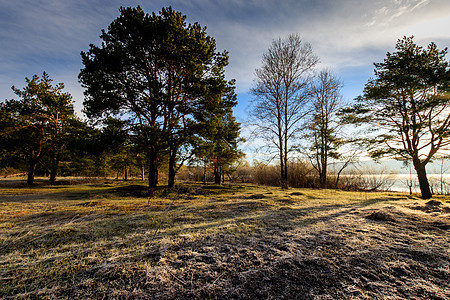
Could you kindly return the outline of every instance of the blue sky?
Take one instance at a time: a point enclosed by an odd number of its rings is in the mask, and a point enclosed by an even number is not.
[[[382,61],[387,51],[392,51],[397,40],[405,35],[414,35],[417,43],[423,46],[434,40],[440,49],[450,46],[450,0],[319,0],[315,1],[297,0],[221,0],[140,1],[92,0],[0,0],[0,100],[15,98],[10,86],[24,87],[25,78],[46,71],[55,82],[64,82],[67,90],[73,95],[79,116],[82,107],[83,91],[77,78],[81,65],[80,52],[88,50],[90,43],[99,44],[99,34],[118,16],[120,6],[142,6],[146,12],[160,11],[163,6],[172,6],[187,16],[189,22],[198,22],[207,28],[207,32],[216,39],[218,50],[229,50],[231,62],[227,68],[227,77],[237,79],[238,104],[235,111],[239,121],[245,121],[250,89],[254,79],[254,70],[260,66],[262,53],[266,51],[273,39],[286,36],[291,33],[298,33],[304,41],[311,43],[321,62],[319,68],[330,67],[344,82],[343,97],[349,101],[361,93],[365,83],[373,73],[373,62]]]

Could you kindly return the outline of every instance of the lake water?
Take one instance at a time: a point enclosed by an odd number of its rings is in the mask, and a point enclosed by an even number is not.
[[[411,184],[413,193],[420,193],[420,190],[416,174],[381,174],[377,175],[362,175],[364,176],[377,177],[386,181],[388,190],[392,191],[409,192],[408,184]],[[427,174],[428,179],[433,192],[436,193],[450,193],[450,174]]]

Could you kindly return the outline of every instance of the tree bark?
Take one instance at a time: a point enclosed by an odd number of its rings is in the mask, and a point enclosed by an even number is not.
[[[174,187],[176,171],[175,172],[176,164],[176,155],[177,151],[171,147],[169,157],[169,168],[168,173],[169,171],[168,178],[168,188],[172,188]]]
[[[55,182],[56,180],[57,171],[57,167],[52,166],[51,168],[49,181],[51,182]]]
[[[35,161],[31,161],[28,169],[27,180],[27,184],[29,185],[33,185],[34,181],[36,165],[37,163]]]
[[[206,182],[206,162],[202,162],[204,163],[203,170],[203,184],[207,183]]]
[[[49,181],[51,182],[55,182],[56,180],[57,171],[58,167],[59,160],[56,153],[54,151],[52,154],[51,167],[50,172],[50,176]]]
[[[321,188],[326,188],[327,186],[327,158],[325,157],[323,157],[322,161],[322,165],[320,177],[320,182]]]
[[[214,183],[220,185],[221,183],[221,173],[219,161],[219,159],[217,156],[217,160],[214,167]]]
[[[287,177],[285,165],[285,160],[284,153],[283,140],[280,133],[279,141],[280,145],[280,172],[281,188],[283,189],[287,189]]]
[[[420,188],[422,196],[422,199],[428,199],[432,198],[432,192],[431,192],[429,183],[427,177],[425,166],[420,160],[418,157],[414,157],[413,160],[413,164],[417,174]]]
[[[284,158],[283,156],[284,162],[284,173],[283,184],[282,188],[287,190],[288,186],[288,127],[289,125],[286,120],[288,119],[288,115],[287,108],[288,99],[286,99],[286,101],[284,105],[285,109],[284,114],[285,123],[284,124]]]
[[[150,194],[151,194],[153,190],[157,188],[158,180],[158,176],[157,155],[157,151],[153,148],[155,147],[150,147],[149,152],[148,158],[149,164],[149,179],[148,177],[149,183],[149,190]]]
[[[322,188],[326,188],[326,174],[325,176],[324,172],[322,172],[319,177],[320,177],[320,187]]]

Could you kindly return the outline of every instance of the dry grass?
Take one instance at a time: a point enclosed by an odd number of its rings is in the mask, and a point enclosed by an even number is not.
[[[182,299],[188,298],[245,299],[400,299],[450,299],[449,198],[437,198],[433,203],[396,193],[366,193],[325,190],[291,189],[287,191],[267,187],[182,185],[170,193],[159,192],[151,201],[143,196],[145,188],[138,183],[130,184],[105,183],[101,184],[42,186],[34,188],[3,184],[0,188],[0,298],[99,299],[103,298]]]

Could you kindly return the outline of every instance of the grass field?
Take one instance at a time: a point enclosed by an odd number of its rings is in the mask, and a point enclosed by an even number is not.
[[[325,190],[291,189],[282,192],[279,188],[248,186],[182,184],[170,192],[159,191],[153,199],[145,197],[145,186],[138,182],[121,183],[103,182],[75,185],[40,185],[31,188],[10,182],[0,184],[0,298],[97,299],[174,299],[355,299],[450,299],[450,198],[436,198],[431,202],[399,193],[372,193]]]

